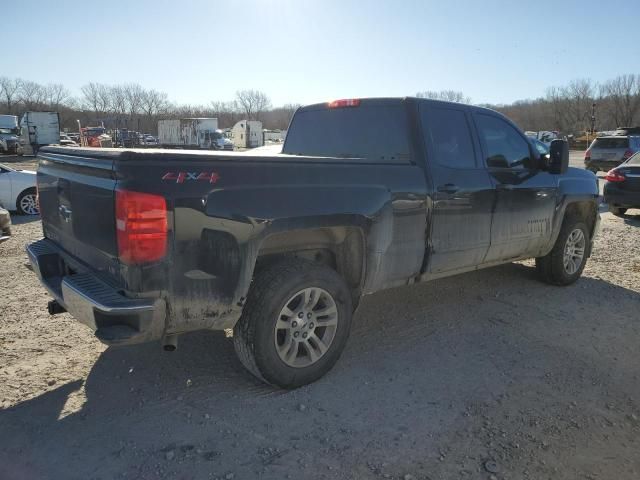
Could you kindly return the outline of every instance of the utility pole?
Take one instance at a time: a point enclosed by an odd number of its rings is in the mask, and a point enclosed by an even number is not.
[[[591,134],[594,135],[595,135],[596,112],[596,102],[593,102],[592,104],[591,117]]]

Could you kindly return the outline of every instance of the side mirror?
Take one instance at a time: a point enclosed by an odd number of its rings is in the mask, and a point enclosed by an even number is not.
[[[549,157],[549,166],[548,171],[552,174],[563,174],[568,170],[569,164],[569,146],[567,141],[556,139],[551,142]]]

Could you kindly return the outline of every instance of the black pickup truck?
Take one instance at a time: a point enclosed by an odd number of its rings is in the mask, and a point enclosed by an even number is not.
[[[38,183],[44,238],[26,247],[34,270],[55,300],[49,303],[50,314],[68,311],[110,346],[160,340],[167,350],[176,348],[178,334],[201,329],[224,330],[232,339],[241,362],[260,379],[287,389],[317,380],[335,364],[347,341],[353,312],[362,296],[382,289],[434,279],[532,257],[543,280],[556,285],[569,285],[582,274],[599,221],[597,179],[591,172],[568,167],[568,147],[563,141],[553,141],[550,155],[540,155],[514,123],[494,111],[467,105],[411,98],[347,99],[304,107],[295,112],[281,153],[257,152],[245,153],[43,147],[39,153]]]

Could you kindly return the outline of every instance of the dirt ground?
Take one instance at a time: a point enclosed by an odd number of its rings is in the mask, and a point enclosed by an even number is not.
[[[0,246],[0,479],[300,479],[563,479],[640,479],[640,211],[634,210],[624,220],[603,212],[602,228],[583,278],[571,287],[552,287],[537,281],[531,262],[517,263],[421,285],[387,291],[365,298],[357,312],[350,341],[336,368],[317,383],[289,393],[262,386],[238,364],[230,341],[218,333],[204,332],[183,336],[177,353],[164,353],[157,344],[107,349],[67,314],[50,317],[46,312],[47,296],[25,264],[24,244],[41,236],[41,222],[14,216],[14,238]]]

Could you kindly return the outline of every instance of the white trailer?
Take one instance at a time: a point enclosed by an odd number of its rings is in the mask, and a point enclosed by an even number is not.
[[[186,118],[180,119],[160,120],[158,123],[158,134],[159,144],[166,148],[207,149],[216,149],[220,148],[216,139],[222,134],[216,133],[218,126],[218,122],[217,118]]]
[[[232,135],[234,146],[238,148],[254,148],[263,146],[264,142],[262,124],[260,121],[248,120],[241,120],[235,124],[232,130]]]
[[[264,129],[263,132],[264,143],[270,142],[274,142],[278,143],[283,142],[286,135],[286,130],[280,130],[278,129],[274,130],[270,130]]]
[[[58,112],[25,112],[21,118],[20,123],[20,143],[25,155],[35,155],[40,147],[45,145],[58,144],[60,140],[60,125]]]

